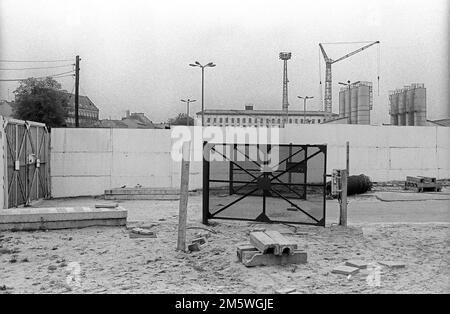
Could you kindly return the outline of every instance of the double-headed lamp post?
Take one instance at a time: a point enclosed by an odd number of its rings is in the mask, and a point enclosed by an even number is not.
[[[198,61],[193,62],[195,63],[189,64],[189,66],[196,67],[200,67],[202,71],[202,101],[201,99],[202,103],[202,127],[204,124],[204,69],[208,67],[213,67],[217,66],[212,62],[209,62],[209,63],[205,65],[201,65]]]
[[[196,101],[197,100],[192,100],[188,98],[189,99],[184,100],[186,99],[181,99],[181,103],[182,102],[186,103],[187,107],[187,126],[189,126],[189,107],[190,103],[192,103]]]
[[[349,107],[351,111],[351,81],[349,80],[348,79],[347,83],[339,82],[337,83],[344,86],[348,86],[349,98]],[[351,117],[351,113],[348,117],[348,120],[349,124],[352,124]],[[345,107],[345,102],[344,105]]]
[[[304,101],[303,114],[304,112],[303,116],[304,118],[303,120],[306,125],[306,105],[307,99],[311,99],[315,97],[311,96],[304,96],[306,97],[300,96],[296,96],[300,99],[303,99]]]

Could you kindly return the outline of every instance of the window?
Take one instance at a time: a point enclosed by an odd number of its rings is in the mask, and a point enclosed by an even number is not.
[[[228,117],[225,118],[225,123],[228,123]]]
[[[252,123],[252,118],[249,118],[248,121],[250,123]]]
[[[289,123],[292,123],[292,119],[289,119]]]
[[[219,118],[219,122],[222,123],[223,121],[223,119],[221,118]]]
[[[295,124],[298,124],[298,119],[295,119]]]
[[[301,122],[302,125],[304,122],[304,120],[303,119],[300,120]]]
[[[281,122],[281,120],[279,119],[277,121],[279,125]]]
[[[213,122],[214,121],[215,124],[217,122],[217,118],[214,118]]]
[[[234,123],[234,118],[231,118],[231,122]]]
[[[272,124],[276,123],[275,122],[275,119],[272,119]]]
[[[240,121],[240,118],[237,118],[237,122],[239,125]]]
[[[315,122],[315,119],[312,119],[312,124],[316,123]]]
[[[242,121],[242,123],[246,123],[246,118],[243,118]]]
[[[319,118],[317,122],[320,123],[321,122]]]
[[[211,119],[209,118],[207,118],[207,122],[209,123]]]

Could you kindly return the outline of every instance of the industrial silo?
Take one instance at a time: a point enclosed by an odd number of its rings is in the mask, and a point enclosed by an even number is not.
[[[345,90],[346,90],[345,88],[341,88],[339,94],[339,118],[344,118],[345,116]]]
[[[405,86],[405,91],[406,97],[405,95],[406,105],[405,104],[406,111],[406,124],[407,126],[411,126],[415,125],[414,122],[414,91],[415,91],[413,86],[407,86],[406,88]]]
[[[399,121],[398,120],[398,93],[395,91],[390,91],[389,94],[390,109],[389,110],[391,121],[391,125],[398,125]]]
[[[426,90],[424,86],[424,84],[413,84],[415,85],[414,102],[414,125],[419,126],[425,126],[426,124]]]
[[[371,95],[371,91],[372,85],[368,82],[360,82],[357,86],[358,97],[357,106],[357,123],[359,124],[363,124],[367,125],[370,124],[370,109],[369,107]]]
[[[405,126],[406,124],[406,108],[405,97],[406,95],[405,90],[400,90],[398,94],[398,104],[399,120],[399,124],[397,125]]]
[[[358,106],[358,88],[354,86],[352,86],[350,90],[350,116],[351,124],[358,124],[357,116]]]

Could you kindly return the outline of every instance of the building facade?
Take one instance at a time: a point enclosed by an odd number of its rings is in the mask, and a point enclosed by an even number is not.
[[[325,122],[326,117],[333,119],[337,117],[337,114],[331,114],[324,111],[304,111],[296,110],[292,111],[280,110],[254,110],[252,106],[246,106],[246,110],[213,109],[209,109],[204,111],[205,126],[217,126],[224,127],[228,126],[239,127],[282,127],[286,124],[319,124]],[[197,121],[201,121],[201,117],[202,111],[197,112]]]
[[[91,100],[87,96],[83,96],[79,95],[79,125],[86,127],[93,126],[98,123],[99,119],[99,110]],[[75,94],[68,94],[69,100],[67,115],[66,120],[66,124],[69,128],[75,126]]]

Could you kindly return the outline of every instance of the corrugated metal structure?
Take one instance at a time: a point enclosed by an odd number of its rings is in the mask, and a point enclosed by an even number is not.
[[[403,88],[394,90],[389,92],[389,97],[390,109],[389,113],[391,118],[391,125],[410,126],[426,126],[426,91],[424,84],[414,83]]]
[[[347,117],[349,121],[349,124],[361,124],[370,125],[370,111],[373,106],[373,90],[371,82],[358,81],[352,84],[348,87],[344,87],[340,89],[339,96],[339,117],[342,118]]]

